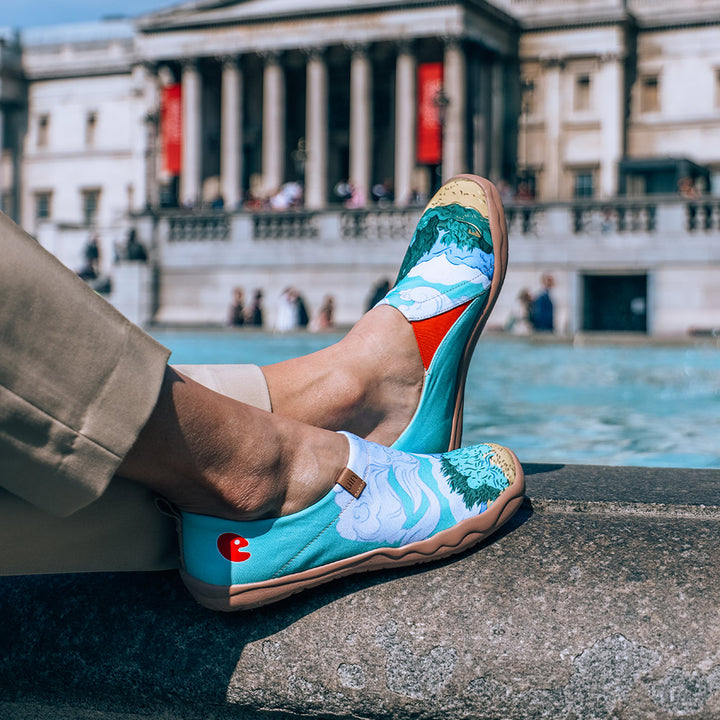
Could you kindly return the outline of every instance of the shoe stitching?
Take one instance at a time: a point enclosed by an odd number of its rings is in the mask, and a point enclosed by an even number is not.
[[[340,519],[350,506],[354,503],[355,499],[351,499],[336,517],[332,520],[300,549],[270,578],[275,579],[281,577],[284,570],[290,565],[306,550],[324,534],[328,529],[337,524]]]
[[[331,527],[337,524],[346,511],[356,502],[357,498],[352,498],[341,510],[341,512],[301,548],[271,577],[274,579],[280,577],[282,572],[290,565],[306,550],[315,542]],[[365,472],[362,474],[365,475],[369,466],[369,452],[367,446],[364,446],[363,449],[365,457]]]

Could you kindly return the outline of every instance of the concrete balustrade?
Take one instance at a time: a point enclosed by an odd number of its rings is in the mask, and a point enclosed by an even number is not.
[[[335,209],[278,213],[169,212],[136,218],[139,234],[154,251],[160,278],[158,300],[147,305],[159,309],[147,322],[224,324],[233,286],[264,289],[268,321],[271,327],[276,300],[285,286],[297,287],[311,307],[319,307],[326,294],[335,295],[337,323],[351,325],[364,311],[371,288],[382,278],[394,279],[422,208],[376,208],[362,210]],[[510,263],[505,286],[490,323],[502,328],[515,309],[516,299],[521,289],[537,290],[541,273],[551,271],[557,282],[553,292],[558,333],[572,335],[585,329],[583,284],[585,275],[646,275],[648,335],[673,336],[717,326],[717,274],[720,269],[720,200],[713,197],[690,203],[678,197],[650,197],[540,204],[511,203],[506,207],[510,245]]]
[[[547,465],[526,465],[528,499],[517,515],[497,536],[459,557],[418,568],[355,576],[246,614],[217,615],[194,604],[173,572],[0,578],[0,716],[6,720],[126,720],[146,716],[165,720],[287,718],[533,720],[640,718],[712,720],[720,716],[720,622],[717,607],[720,572],[716,554],[720,539],[720,471]]]

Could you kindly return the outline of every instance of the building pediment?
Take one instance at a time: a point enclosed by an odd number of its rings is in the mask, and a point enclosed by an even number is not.
[[[517,22],[486,0],[353,0],[316,0],[311,4],[301,0],[196,0],[172,5],[166,9],[137,18],[139,55],[150,61],[214,55],[270,52],[314,47],[320,45],[353,45],[425,38],[465,38],[482,44],[492,51],[506,55],[516,52]]]
[[[439,3],[435,0],[353,0],[314,0],[313,4],[302,0],[191,0],[172,5],[165,9],[138,17],[138,26],[141,31],[151,32],[179,30],[186,28],[232,24],[254,24],[295,18],[344,15],[370,12],[395,11],[426,6],[452,5],[481,7],[491,14],[501,16],[508,21],[511,17],[486,0],[477,0]]]

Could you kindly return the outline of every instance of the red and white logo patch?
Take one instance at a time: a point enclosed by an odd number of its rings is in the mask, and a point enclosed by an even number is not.
[[[251,552],[241,550],[249,545],[248,541],[241,536],[235,533],[224,533],[217,538],[217,548],[221,555],[230,562],[243,562],[247,560],[251,557]]]

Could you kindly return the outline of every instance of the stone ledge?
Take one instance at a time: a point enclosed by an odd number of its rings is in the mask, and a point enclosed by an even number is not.
[[[475,551],[419,569],[357,576],[246,614],[212,614],[192,602],[174,572],[13,577],[0,579],[0,716],[9,720],[126,720],[147,717],[170,720],[272,718],[433,718],[590,720],[594,718],[713,719],[720,717],[720,621],[717,609],[720,569],[717,557],[720,535],[720,471],[545,465],[526,465],[529,499],[507,527]]]

